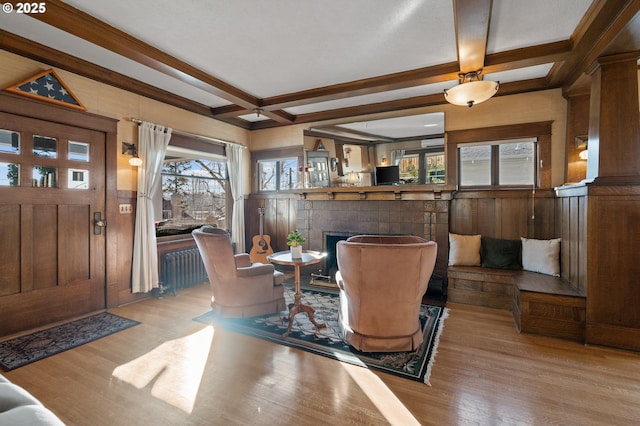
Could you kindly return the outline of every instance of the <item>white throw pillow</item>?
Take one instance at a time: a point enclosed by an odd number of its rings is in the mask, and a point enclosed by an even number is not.
[[[457,265],[462,266],[480,266],[481,264],[480,250],[481,246],[481,235],[465,235],[449,233],[449,260],[448,264],[451,266]]]
[[[524,270],[555,276],[560,276],[560,238],[547,240],[528,239],[521,237],[522,245],[522,264]]]

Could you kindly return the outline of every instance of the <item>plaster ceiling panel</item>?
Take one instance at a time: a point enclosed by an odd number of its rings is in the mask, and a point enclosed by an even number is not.
[[[228,0],[178,2],[165,0],[131,0],[91,1],[69,0],[68,3],[236,87],[262,98],[454,61],[457,57],[453,24],[453,10],[449,1],[416,0],[325,0],[318,2],[291,0],[264,1],[248,0]]]
[[[448,89],[457,85],[458,81],[449,81],[440,83],[395,90],[391,91],[340,99],[338,100],[315,103],[296,107],[287,108],[286,111],[292,114],[296,115],[356,106],[421,96],[443,93],[444,89]],[[498,81],[504,83],[524,80],[545,77],[554,64],[543,64],[541,65],[484,75],[484,79]]]
[[[439,93],[443,93],[445,88],[449,88],[458,83],[456,81],[419,86],[372,94],[352,97],[289,108],[285,109],[288,112],[296,115],[316,112],[326,110],[331,110],[335,109],[396,100]]]
[[[0,14],[0,28],[25,38],[42,44],[127,76],[210,107],[229,105],[228,101],[184,83],[157,71],[121,56],[53,27],[24,15],[14,14]]]
[[[553,66],[551,62],[550,64],[544,64],[528,67],[488,74],[483,77],[487,80],[499,81],[502,83],[512,82],[546,77]]]
[[[487,54],[569,39],[578,24],[590,6],[593,0],[537,0],[533,3],[529,0],[493,0],[491,20],[487,46]]]
[[[313,113],[331,112],[326,117],[360,115],[381,103],[432,95],[430,101],[444,100],[443,90],[457,85],[457,80],[348,97],[363,79],[457,62],[453,3],[449,0],[285,0],[188,0],[180,2],[165,0],[62,0],[67,3],[176,58],[248,94],[248,101],[233,107],[211,112],[223,120],[238,118],[247,122],[267,121],[263,128],[314,118]],[[569,40],[594,0],[540,0],[534,3],[521,0],[494,0],[488,37],[488,54],[558,41]],[[229,106],[229,102],[207,91],[150,68],[26,16],[2,14],[0,18],[0,27],[14,33],[201,104],[212,107]],[[485,78],[506,83],[546,77],[552,68],[552,63],[489,74]],[[263,99],[281,95],[283,104],[298,105],[284,110],[294,118],[250,113]],[[309,94],[309,99],[334,99],[305,105],[296,101],[295,93],[332,85],[331,96],[322,96],[322,90]],[[640,39],[635,25],[615,40],[624,47],[631,45],[628,40]],[[433,82],[454,77],[449,67],[443,66]],[[78,33],[90,39],[100,36],[79,24]],[[416,102],[397,102],[389,108],[403,108]],[[380,80],[379,90],[397,86]],[[593,22],[605,27],[607,23],[594,18]],[[51,19],[50,23],[60,25],[61,20]],[[414,84],[414,80],[407,79],[406,85]],[[595,17],[604,16],[594,9]]]
[[[433,113],[391,118],[341,124],[336,127],[340,127],[357,131],[391,138],[404,138],[416,136],[421,136],[433,134],[444,134],[444,112],[438,113]]]

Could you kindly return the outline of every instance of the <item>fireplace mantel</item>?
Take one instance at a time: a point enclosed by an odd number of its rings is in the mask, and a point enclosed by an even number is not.
[[[329,200],[441,200],[451,200],[456,187],[448,185],[391,185],[387,186],[367,186],[345,187],[305,188],[292,191],[302,200],[318,201]]]

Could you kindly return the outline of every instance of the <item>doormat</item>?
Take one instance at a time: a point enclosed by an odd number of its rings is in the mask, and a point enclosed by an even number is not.
[[[9,371],[90,342],[139,324],[139,322],[118,316],[107,312],[97,314],[57,326],[5,341],[0,343],[0,367],[5,371]]]
[[[326,324],[327,328],[317,330],[305,314],[296,315],[289,337],[283,337],[288,325],[288,312],[284,311],[276,314],[250,318],[228,319],[217,318],[212,310],[193,319],[204,324],[217,325],[238,332],[359,366],[389,373],[428,384],[444,320],[448,315],[448,308],[422,304],[419,316],[422,327],[424,340],[418,349],[411,352],[369,353],[357,351],[345,342],[338,322],[339,296],[336,292],[307,289],[302,289],[302,300],[304,304],[311,305],[315,310],[315,318],[317,322]],[[294,290],[287,287],[285,291],[286,304],[293,303]]]

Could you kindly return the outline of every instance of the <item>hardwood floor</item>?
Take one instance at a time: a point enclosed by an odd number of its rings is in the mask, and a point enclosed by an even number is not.
[[[588,347],[572,342],[517,333],[510,312],[450,303],[450,316],[446,321],[431,378],[431,386],[353,366],[309,353],[194,322],[192,318],[208,310],[209,286],[204,284],[179,291],[178,295],[144,301],[114,309],[110,312],[140,321],[140,325],[4,374],[9,379],[30,391],[69,425],[215,425],[334,424],[514,425],[543,424],[583,425],[637,424],[640,414],[640,354],[598,347]]]

